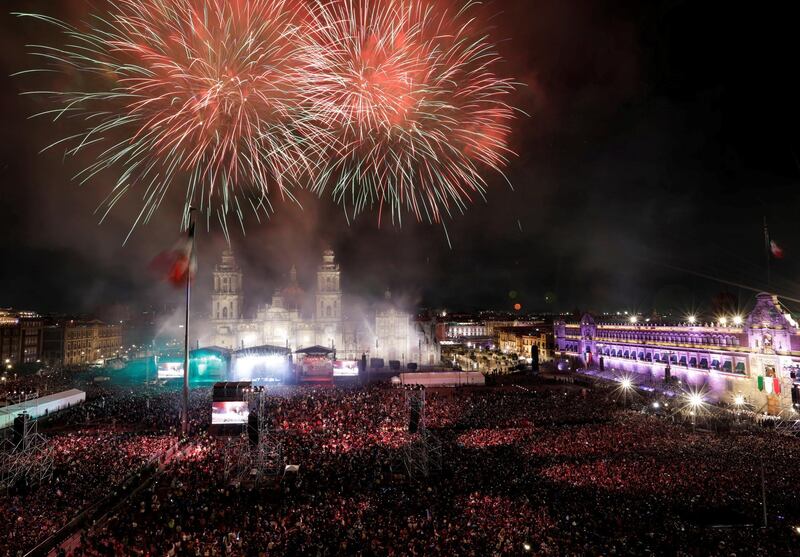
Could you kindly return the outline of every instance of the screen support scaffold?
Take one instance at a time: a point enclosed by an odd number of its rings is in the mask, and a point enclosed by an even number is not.
[[[37,421],[24,413],[18,416],[10,438],[6,436],[3,440],[0,449],[0,490],[8,491],[23,487],[30,487],[48,482],[52,478],[53,470],[53,449],[44,436],[38,433]]]
[[[426,391],[424,387],[405,390],[405,403],[410,422],[415,421],[416,430],[411,441],[403,448],[403,459],[410,478],[420,480],[442,471],[442,445],[440,440],[427,429],[425,417],[426,397]]]
[[[271,478],[278,478],[282,475],[284,470],[283,445],[281,439],[269,430],[267,395],[264,387],[256,387],[247,391],[244,395],[250,409],[250,414],[256,416],[255,432],[251,429],[252,425],[248,423],[248,432],[230,439],[225,446],[225,479],[231,483],[252,482],[256,484],[260,484]],[[254,444],[251,438],[257,436]]]

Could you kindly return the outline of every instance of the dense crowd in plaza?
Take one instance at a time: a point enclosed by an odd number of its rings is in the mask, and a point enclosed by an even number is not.
[[[68,370],[60,368],[46,370],[39,374],[18,374],[7,370],[0,377],[0,401],[11,404],[23,400],[27,397],[42,396],[72,388],[75,381],[74,373]]]
[[[53,458],[52,478],[47,484],[32,490],[18,490],[0,495],[0,523],[5,526],[5,534],[0,540],[0,555],[14,554],[18,551],[32,548],[53,534],[82,510],[107,495],[133,473],[175,444],[178,438],[167,435],[106,430],[96,430],[53,434],[48,442]]]
[[[520,555],[791,555],[800,545],[793,528],[800,523],[800,506],[794,493],[791,471],[800,454],[800,441],[770,432],[718,435],[624,409],[601,393],[541,384],[527,389],[512,387],[428,392],[424,421],[443,446],[443,470],[430,479],[409,480],[403,462],[403,448],[416,437],[407,432],[408,412],[402,389],[387,387],[353,388],[278,387],[268,389],[269,428],[283,444],[283,463],[300,465],[298,477],[275,490],[232,481],[225,455],[233,450],[229,440],[208,434],[210,394],[206,388],[191,392],[192,434],[154,483],[123,504],[105,521],[83,533],[75,555]],[[54,436],[63,477],[37,500],[56,499],[56,507],[37,506],[35,497],[3,501],[2,521],[35,524],[39,531],[15,526],[0,555],[29,546],[68,519],[71,513],[104,492],[103,482],[120,482],[122,474],[177,441],[173,434],[178,424],[179,392],[149,387],[136,391],[112,389],[92,398],[84,412],[73,410],[62,418],[74,431]],[[762,464],[770,525],[761,530]],[[105,433],[92,433],[84,423],[88,411],[89,423]]]

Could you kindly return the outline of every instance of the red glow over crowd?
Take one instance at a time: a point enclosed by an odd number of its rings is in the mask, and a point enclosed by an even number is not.
[[[408,478],[401,451],[411,440],[403,391],[392,387],[342,388],[281,387],[269,389],[268,404],[273,434],[283,441],[285,462],[301,466],[295,481],[270,490],[245,483],[232,485],[225,477],[226,439],[209,435],[210,391],[197,389],[191,395],[191,435],[181,443],[176,436],[180,392],[158,388],[95,390],[87,403],[52,419],[45,431],[56,452],[53,482],[23,495],[0,495],[0,520],[9,534],[0,541],[0,555],[16,555],[42,542],[95,500],[108,495],[138,470],[178,447],[151,481],[65,545],[64,554],[97,556],[126,555],[521,555],[790,555],[800,547],[793,527],[800,524],[800,511],[791,474],[800,455],[800,441],[768,431],[713,434],[622,408],[602,392],[573,390],[542,383],[525,390],[509,387],[428,391],[425,423],[443,444],[443,471],[428,479]],[[760,465],[763,460],[770,525],[762,531]]]

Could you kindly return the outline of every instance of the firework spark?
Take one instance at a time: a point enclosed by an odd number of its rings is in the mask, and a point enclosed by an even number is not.
[[[54,96],[59,106],[40,115],[79,120],[83,130],[50,146],[66,145],[69,156],[93,149],[94,162],[76,176],[82,183],[112,167],[119,169],[116,183],[102,207],[103,217],[127,193],[137,191],[143,199],[142,209],[133,226],[150,219],[174,183],[185,187],[184,223],[190,205],[199,206],[210,216],[215,213],[226,230],[227,217],[233,213],[241,220],[248,203],[257,215],[271,212],[270,190],[291,198],[292,180],[308,170],[309,153],[318,142],[314,134],[321,133],[300,112],[289,79],[294,47],[293,7],[288,0],[115,0],[106,17],[94,17],[84,30],[45,16],[25,14],[57,26],[67,37],[65,47],[33,46],[32,53],[48,65],[36,71],[65,71],[73,82],[81,84],[81,90],[35,92]]]
[[[475,31],[475,21],[468,16],[473,3],[468,1],[463,9],[454,13],[433,3],[410,0],[318,0],[309,3],[299,34],[297,86],[311,115],[336,137],[312,186],[319,193],[331,187],[334,198],[353,215],[377,205],[380,216],[386,204],[394,221],[401,221],[402,213],[407,210],[419,220],[439,223],[443,216],[462,211],[475,196],[483,197],[486,186],[482,171],[489,169],[502,174],[510,153],[507,143],[510,123],[516,112],[505,101],[515,88],[510,80],[499,78],[493,70],[499,59],[488,39]]]

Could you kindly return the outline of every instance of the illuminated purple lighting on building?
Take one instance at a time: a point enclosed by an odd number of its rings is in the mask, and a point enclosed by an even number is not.
[[[616,370],[642,375],[651,380],[675,379],[688,386],[706,388],[710,400],[732,402],[744,399],[756,410],[774,414],[793,411],[793,403],[800,401],[800,387],[795,388],[795,382],[800,380],[800,333],[797,323],[773,295],[763,293],[758,295],[754,309],[744,318],[737,316],[718,318],[715,323],[701,324],[693,317],[686,323],[669,325],[627,320],[623,322],[602,322],[587,314],[577,323],[558,321],[554,324],[555,349],[566,356],[580,359],[586,368]]]

